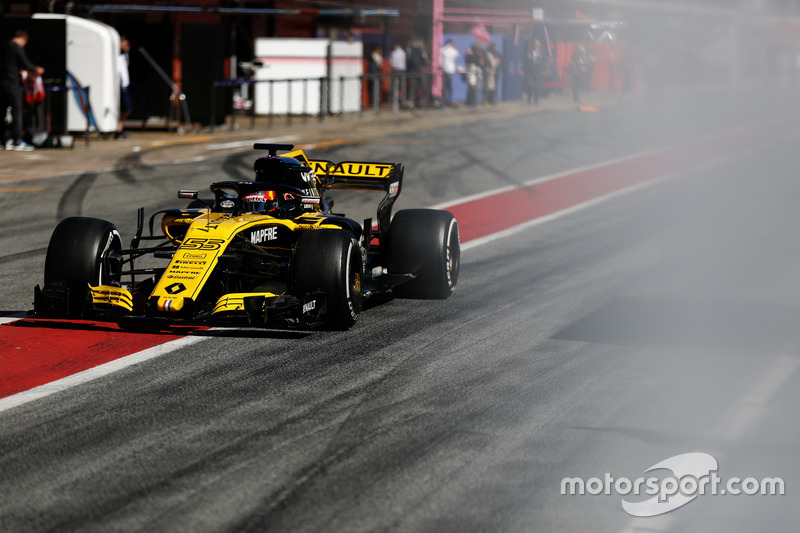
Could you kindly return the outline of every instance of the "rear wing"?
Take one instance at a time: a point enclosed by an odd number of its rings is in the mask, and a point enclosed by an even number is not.
[[[377,210],[379,227],[381,231],[388,231],[393,205],[401,191],[402,187],[404,168],[401,163],[370,162],[360,161],[346,161],[338,163],[325,160],[316,160],[308,159],[302,149],[282,155],[297,159],[312,169],[320,183],[319,187],[321,196],[328,190],[339,190],[344,189],[382,191],[386,193]]]

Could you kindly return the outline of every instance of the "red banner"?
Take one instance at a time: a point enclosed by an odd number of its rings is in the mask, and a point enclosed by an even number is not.
[[[473,37],[487,45],[491,42],[491,38],[488,31],[485,26],[481,23],[476,23],[472,28],[470,32]]]

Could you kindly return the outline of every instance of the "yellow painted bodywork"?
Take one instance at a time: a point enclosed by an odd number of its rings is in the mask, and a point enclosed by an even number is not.
[[[267,217],[260,214],[246,214],[235,216],[223,213],[210,213],[194,219],[170,263],[151,294],[151,298],[156,297],[158,310],[164,312],[180,312],[184,307],[186,300],[196,300],[228,244],[237,233],[259,225],[271,224],[284,226],[290,230],[340,229],[338,225],[324,224],[326,217],[315,211],[292,220]]]
[[[130,312],[133,312],[133,299],[131,293],[127,290],[123,288],[104,285],[89,287],[92,301],[96,305],[108,305],[122,308]]]
[[[260,297],[271,298],[280,296],[281,295],[269,292],[265,292],[263,293],[233,293],[225,295],[219,298],[215,305],[212,315],[215,314],[227,312],[235,312],[244,310],[244,299],[251,297]]]
[[[285,153],[284,156],[294,158],[309,166],[317,176],[357,178],[388,179],[396,165],[389,163],[383,163],[356,161],[348,161],[337,163],[325,160],[310,160],[301,149],[296,151]]]

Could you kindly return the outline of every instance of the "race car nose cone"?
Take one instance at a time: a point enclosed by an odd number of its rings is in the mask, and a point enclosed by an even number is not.
[[[166,312],[174,312],[176,313],[182,310],[184,305],[184,297],[160,297],[157,306],[159,311]]]

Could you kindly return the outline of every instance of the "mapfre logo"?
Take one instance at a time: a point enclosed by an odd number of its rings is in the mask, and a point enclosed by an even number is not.
[[[263,242],[272,241],[277,240],[278,236],[277,227],[273,226],[259,229],[252,231],[250,237],[250,242],[254,244],[259,244]]]

